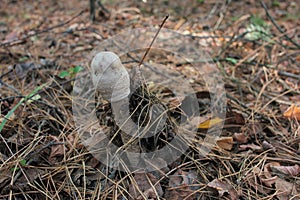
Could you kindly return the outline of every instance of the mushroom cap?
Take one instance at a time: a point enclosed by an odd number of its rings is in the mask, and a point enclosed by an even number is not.
[[[91,75],[93,84],[100,93],[104,99],[113,102],[119,101],[125,98],[127,98],[130,93],[130,78],[128,73],[126,69],[122,64],[120,59],[114,52],[108,52],[100,52],[96,54],[91,63],[92,74]]]

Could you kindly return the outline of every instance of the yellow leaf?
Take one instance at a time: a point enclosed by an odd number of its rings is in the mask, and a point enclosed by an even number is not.
[[[222,119],[221,119],[217,117],[216,118],[210,119],[207,120],[199,124],[198,127],[200,129],[207,129],[213,126],[222,122],[224,120]]]

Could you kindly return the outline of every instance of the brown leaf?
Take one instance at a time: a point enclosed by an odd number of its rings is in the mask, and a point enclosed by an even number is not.
[[[291,197],[295,195],[299,195],[299,193],[300,191],[297,191],[297,189],[295,183],[291,183],[279,178],[278,178],[275,183],[275,185],[277,192],[277,198],[280,200],[287,200],[292,199]]]
[[[218,138],[216,142],[219,147],[226,150],[231,150],[233,146],[233,138],[231,137],[220,137],[222,138]]]
[[[146,198],[147,199],[161,199],[159,198],[163,195],[163,191],[161,186],[157,178],[153,175],[149,173],[143,173],[145,172],[141,173],[136,173],[134,176],[134,178],[135,182],[134,182],[130,185],[129,192],[132,198],[135,199],[144,199],[145,196]],[[142,194],[140,192],[141,190]]]
[[[10,170],[6,168],[0,168],[0,175],[1,173],[0,180],[0,188],[2,188],[10,184],[9,183],[9,182],[11,179],[12,178]]]
[[[271,167],[276,166],[280,166],[280,163],[276,162],[271,162],[264,165],[263,173],[259,173],[258,175],[260,179],[262,182],[263,183],[268,187],[272,188],[274,186],[272,186],[275,182],[277,180],[277,176],[273,176],[271,173]]]
[[[266,141],[263,141],[262,145],[263,149],[267,150],[270,149],[274,152],[276,151],[276,149],[273,145]]]
[[[222,197],[226,194],[225,193],[229,194],[231,200],[235,200],[238,199],[238,195],[236,191],[232,186],[232,185],[229,184],[218,179],[214,179],[214,180],[208,183],[208,186],[217,190],[219,194],[220,197]]]
[[[237,142],[242,143],[247,143],[249,138],[249,137],[243,133],[234,133],[233,137]]]
[[[276,176],[269,178],[260,178],[261,181],[268,187],[272,188],[272,186],[276,181],[278,177]]]
[[[254,151],[261,151],[262,149],[262,147],[254,144],[252,142],[251,144],[241,145],[239,146],[239,150],[243,151],[244,150],[250,149]]]
[[[54,144],[56,145],[52,145],[51,148],[51,152],[49,158],[51,159],[58,156],[63,156],[65,151],[64,145],[62,144]],[[56,136],[50,135],[52,136],[48,136],[54,140],[54,141],[59,143],[60,142],[58,138]]]
[[[236,124],[243,125],[245,124],[245,120],[242,114],[234,111],[228,111],[230,112],[226,113],[226,117],[225,124]]]
[[[247,183],[257,191],[265,195],[268,195],[273,189],[272,190],[268,187],[266,187],[258,181],[259,177],[262,173],[261,174],[261,169],[257,167],[254,167],[251,172],[252,173],[247,174],[245,178],[244,179]],[[260,178],[261,180],[261,177]]]
[[[12,32],[6,35],[5,39],[2,43],[12,42],[13,41],[18,39],[18,37],[19,33],[15,31]]]
[[[280,166],[280,163],[276,162],[271,162],[264,165],[264,175],[266,178],[270,178],[274,176],[271,175],[272,170],[271,168],[275,166]]]
[[[167,190],[165,194],[165,198],[168,199],[173,199],[180,200],[184,199],[189,200],[195,199],[196,195],[195,190],[199,189],[200,188],[192,185],[197,183],[197,177],[196,172],[192,171],[186,172],[179,169],[174,174],[170,176],[169,184],[169,188]]]
[[[296,106],[293,104],[284,112],[283,116],[290,119],[294,119],[295,117],[299,122],[300,120],[300,107]]]
[[[291,177],[298,176],[300,173],[300,169],[299,165],[295,164],[294,166],[272,166],[271,168],[274,173],[278,173],[283,174],[289,176],[293,176]]]
[[[245,126],[244,125],[241,129],[244,134],[248,136],[253,136],[251,135],[255,136],[261,133],[263,129],[261,124],[257,122],[249,122],[251,123],[247,123]]]

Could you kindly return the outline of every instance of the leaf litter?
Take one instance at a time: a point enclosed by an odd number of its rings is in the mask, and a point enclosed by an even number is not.
[[[0,199],[202,199],[298,199],[300,191],[300,145],[299,108],[300,92],[299,39],[296,34],[299,29],[299,5],[292,1],[260,3],[255,1],[239,2],[207,1],[180,1],[164,2],[130,1],[126,2],[106,1],[98,9],[92,23],[88,11],[88,1],[79,1],[71,0],[63,3],[39,1],[25,3],[16,1],[4,1],[1,7],[0,32],[0,121],[3,125],[0,136]],[[121,32],[125,28],[140,28],[159,25],[167,12],[170,16],[164,27],[174,29],[196,41],[209,53],[223,74],[227,97],[227,113],[225,121],[218,120],[218,116],[211,116],[208,111],[210,99],[209,92],[205,86],[199,86],[201,81],[194,71],[177,57],[159,52],[149,53],[149,60],[166,64],[171,69],[185,74],[194,85],[200,106],[200,115],[186,125],[198,127],[196,138],[190,135],[183,136],[190,147],[180,158],[170,164],[156,158],[149,160],[149,170],[157,166],[165,166],[157,171],[135,173],[112,170],[93,157],[79,140],[72,116],[71,89],[74,75],[72,70],[84,65],[84,58],[103,40]],[[217,126],[220,122],[224,123],[224,128],[211,152],[203,158],[199,152],[199,147],[209,127]],[[170,108],[172,115],[176,120],[176,110],[184,99],[174,98],[165,88],[158,88],[152,87]],[[109,120],[111,113],[109,106],[103,104],[99,111],[103,129],[108,135],[114,131]],[[38,91],[37,98],[21,100],[44,83],[48,83],[46,87]],[[95,145],[104,138],[96,137],[87,141]],[[163,133],[164,140],[170,139],[170,133]],[[127,63],[128,68],[133,66]]]

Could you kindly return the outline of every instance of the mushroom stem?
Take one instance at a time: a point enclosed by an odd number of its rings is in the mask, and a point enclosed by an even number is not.
[[[137,129],[137,125],[131,120],[129,110],[129,99],[128,97],[121,100],[114,102],[111,103],[114,116],[114,119],[116,123],[119,127],[121,132],[120,132],[123,144],[123,148],[126,152],[128,160],[129,158],[130,164],[134,167],[138,165],[140,159],[140,155],[139,155],[141,151],[138,138],[139,136],[139,130]],[[129,155],[130,151],[132,154]]]

